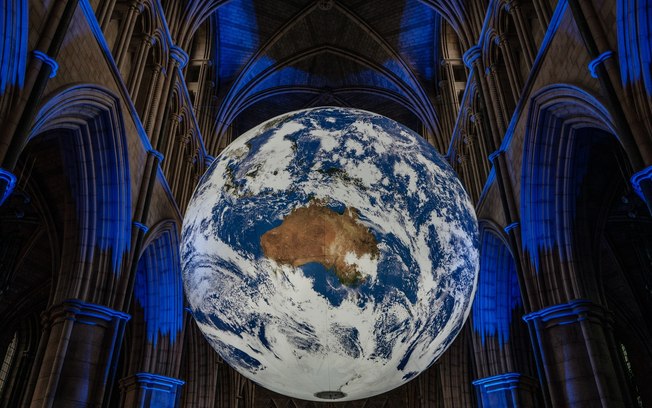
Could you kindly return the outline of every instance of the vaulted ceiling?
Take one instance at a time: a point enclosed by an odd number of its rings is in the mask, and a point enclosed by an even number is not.
[[[437,100],[441,53],[442,5],[416,0],[397,1],[329,0],[314,1],[302,0],[279,1],[239,0],[219,5],[208,21],[209,28],[204,30],[209,40],[214,82],[215,119],[211,134],[204,135],[209,146],[224,146],[227,140],[220,140],[229,132],[234,137],[267,119],[288,111],[319,105],[348,106],[372,111],[392,118],[428,137],[439,137],[441,130],[437,109]]]

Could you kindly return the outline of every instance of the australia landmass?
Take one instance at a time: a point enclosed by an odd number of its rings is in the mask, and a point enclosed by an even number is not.
[[[308,206],[294,209],[290,214],[286,216],[281,225],[263,234],[260,241],[265,256],[281,264],[291,265],[297,267],[313,262],[319,263],[336,274],[342,284],[351,285],[361,283],[364,279],[356,265],[347,263],[344,259],[348,253],[354,253],[358,259],[366,255],[374,260],[378,255],[377,241],[368,228],[358,222],[358,211],[354,208],[348,208],[341,214],[329,208],[318,201],[313,201]]]

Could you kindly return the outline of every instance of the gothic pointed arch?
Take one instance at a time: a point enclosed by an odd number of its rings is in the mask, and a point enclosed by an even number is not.
[[[77,85],[58,92],[42,106],[32,128],[28,145],[38,143],[49,151],[57,151],[60,156],[60,168],[52,169],[61,173],[47,176],[57,178],[64,193],[57,198],[58,216],[65,226],[62,233],[65,238],[62,249],[60,270],[51,303],[73,297],[103,304],[112,304],[122,296],[108,289],[115,279],[119,279],[128,259],[126,255],[130,247],[131,227],[131,184],[125,128],[118,98],[105,89],[92,85]],[[41,163],[51,158],[40,157]]]
[[[578,271],[579,247],[573,243],[576,224],[576,197],[584,180],[590,146],[579,144],[595,138],[608,137],[616,138],[616,131],[609,113],[597,99],[581,89],[568,85],[554,85],[543,89],[535,95],[530,109],[523,152],[521,195],[521,229],[524,253],[536,274],[551,274],[547,281],[541,280],[541,298],[534,301],[541,306],[583,297],[599,298],[596,283],[589,280],[581,284],[574,276]],[[568,283],[561,285],[561,279]]]
[[[527,328],[522,319],[524,313],[521,287],[512,248],[509,244],[507,234],[493,222],[488,220],[480,220],[480,269],[477,289],[470,319],[472,345],[474,352],[474,385],[482,406],[508,406],[518,401],[526,406],[538,407],[537,374],[532,368],[534,364]],[[505,387],[513,387],[518,391],[502,392]]]
[[[612,401],[630,401],[630,387],[622,367],[626,362],[632,377],[649,378],[651,370],[629,363],[624,354],[636,355],[636,360],[650,358],[642,345],[648,343],[646,321],[631,300],[648,304],[650,297],[635,290],[649,266],[634,262],[629,270],[624,271],[613,263],[614,259],[627,259],[640,248],[649,248],[652,241],[649,235],[628,243],[628,250],[609,245],[609,235],[623,233],[631,235],[636,231],[616,222],[624,202],[633,203],[639,210],[645,207],[632,190],[628,181],[632,173],[632,163],[625,148],[618,138],[618,131],[607,110],[596,98],[579,88],[568,85],[554,85],[543,89],[534,95],[528,118],[523,154],[521,190],[521,234],[525,264],[529,266],[528,280],[530,310],[536,311],[524,317],[539,339],[553,331],[559,336],[577,335],[584,343],[575,353],[585,353],[582,348],[602,353],[605,369],[600,373],[583,374],[579,368],[571,367],[562,376],[554,373],[555,351],[539,349],[545,369],[546,381],[575,381],[582,377],[595,393],[600,392]],[[549,387],[549,399],[555,405],[565,397],[559,389]],[[579,330],[583,320],[578,316],[587,316],[593,327],[590,336]],[[628,310],[627,317],[621,316],[614,324],[611,316],[620,310]],[[627,351],[623,354],[616,351],[618,343]],[[568,327],[557,321],[568,318]],[[624,331],[631,334],[625,338],[619,338]]]
[[[176,377],[178,370],[178,362],[169,358],[170,353],[181,347],[184,309],[183,286],[181,279],[178,233],[175,221],[165,220],[158,223],[148,231],[138,263],[134,280],[134,293],[132,318],[134,323],[133,328],[134,350],[132,364],[132,371],[136,370]],[[137,361],[136,356],[142,357],[146,360]]]
[[[286,86],[315,89],[332,100],[342,99],[341,105],[369,109],[364,101],[371,101],[375,95],[384,96],[392,93],[393,99],[407,102],[407,108],[399,106],[399,110],[409,112],[421,121],[417,127],[427,138],[438,139],[441,135],[439,119],[434,110],[432,96],[428,89],[433,83],[427,67],[432,61],[424,62],[422,56],[400,42],[409,40],[399,38],[388,40],[383,27],[370,24],[357,13],[362,11],[359,5],[350,7],[339,2],[329,2],[327,6],[315,1],[300,9],[271,35],[266,37],[255,31],[242,31],[237,38],[240,48],[235,47],[234,33],[226,32],[218,36],[228,50],[221,58],[225,60],[221,67],[223,90],[214,129],[209,137],[209,151],[222,148],[233,124],[254,98],[261,102],[260,96],[271,90],[279,90]],[[404,21],[392,20],[392,24],[400,24],[412,28],[424,23],[432,12],[428,7],[416,2],[406,6]],[[411,40],[417,44],[422,53],[427,53],[424,41],[434,38],[435,32],[424,29],[418,32],[410,32]],[[218,10],[219,15],[237,11],[235,5],[226,5]],[[321,37],[324,41],[311,44],[307,39]],[[363,92],[356,92],[360,85],[364,85]],[[369,95],[363,101],[360,95]],[[225,59],[232,52],[233,58]],[[345,87],[348,92],[339,92]],[[255,22],[247,23],[255,26]]]
[[[121,380],[122,395],[121,400],[123,406],[132,406],[139,400],[145,399],[158,402],[162,406],[173,406],[180,395],[185,382],[178,379],[180,372],[180,358],[183,346],[184,306],[183,287],[180,268],[178,234],[175,220],[163,220],[148,231],[143,246],[143,250],[139,258],[134,279],[133,298],[131,305],[132,324],[127,337],[126,366]]]
[[[482,345],[491,340],[495,340],[499,346],[503,346],[506,342],[510,342],[514,323],[519,325],[522,312],[522,300],[516,268],[516,264],[504,233],[491,222],[481,219],[480,236],[480,268],[478,286],[475,297],[472,313],[473,330],[478,336]]]

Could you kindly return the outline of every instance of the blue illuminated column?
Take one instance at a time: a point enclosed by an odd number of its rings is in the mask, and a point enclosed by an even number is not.
[[[538,352],[541,358],[550,404],[555,407],[625,407],[626,403],[620,382],[619,367],[615,354],[610,347],[611,325],[609,313],[600,306],[588,300],[574,300],[567,303],[551,306],[524,316],[523,318],[531,328],[536,337],[535,341],[538,345]]]
[[[473,381],[477,395],[478,405],[483,408],[494,407],[515,407],[524,408],[537,407],[536,391],[538,387],[537,381],[531,377],[523,375],[519,373],[508,373],[484,378]]]
[[[176,406],[181,394],[181,388],[184,384],[184,381],[160,375],[147,373],[137,373],[129,377],[125,378],[120,381],[120,385],[122,392],[122,401],[121,406],[127,408],[145,407],[172,408]]]
[[[40,368],[35,383],[31,406],[103,406],[107,384],[111,383],[117,358],[116,347],[123,336],[125,325],[129,319],[129,315],[101,306],[72,299],[50,308],[45,314],[44,318],[46,343],[44,353],[40,359]]]

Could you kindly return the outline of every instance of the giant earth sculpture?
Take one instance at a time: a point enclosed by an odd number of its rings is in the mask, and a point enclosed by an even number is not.
[[[272,391],[307,400],[352,400],[372,396],[402,385],[432,364],[454,340],[469,313],[477,281],[478,265],[478,231],[472,204],[451,167],[427,142],[410,130],[385,117],[358,110],[338,108],[317,108],[290,113],[269,120],[236,139],[219,155],[202,178],[187,209],[182,232],[182,269],[187,299],[200,330],[225,361],[241,374]]]

